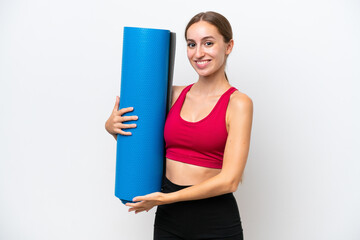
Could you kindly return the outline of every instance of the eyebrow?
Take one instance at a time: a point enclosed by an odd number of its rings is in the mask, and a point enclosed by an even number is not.
[[[206,36],[202,38],[201,41],[205,40],[206,39],[216,39],[214,37],[210,36]],[[187,41],[191,41],[195,42],[195,40],[191,39],[187,39]]]

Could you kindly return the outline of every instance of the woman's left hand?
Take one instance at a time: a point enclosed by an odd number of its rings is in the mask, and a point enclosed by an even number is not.
[[[164,204],[164,200],[166,193],[159,192],[156,192],[142,196],[138,196],[132,199],[134,200],[131,200],[137,203],[127,203],[124,205],[131,207],[128,211],[131,212],[131,211],[135,211],[135,215],[136,214],[143,211],[147,211],[147,212],[155,206],[159,205]]]

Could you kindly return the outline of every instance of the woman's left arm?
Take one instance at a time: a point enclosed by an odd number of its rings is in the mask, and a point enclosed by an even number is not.
[[[203,182],[172,193],[162,193],[158,192],[149,194],[148,195],[135,197],[132,201],[140,201],[136,203],[127,203],[126,206],[132,207],[128,210],[137,212],[148,211],[154,206],[172,203],[182,201],[195,200],[207,198],[224,194],[236,191],[241,180],[248,156],[252,124],[253,112],[253,102],[247,95],[243,94],[238,95],[234,95],[228,105],[229,115],[228,123],[229,123],[227,139],[224,152],[223,164],[221,172],[217,175]]]

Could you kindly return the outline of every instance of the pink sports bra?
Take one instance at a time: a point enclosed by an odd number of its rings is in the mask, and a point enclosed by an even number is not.
[[[226,112],[230,96],[237,89],[234,87],[229,88],[220,98],[210,113],[204,118],[196,122],[190,122],[181,118],[180,113],[181,109],[187,93],[194,83],[185,87],[174,104],[171,108],[167,116],[164,129],[164,134],[166,153],[166,157],[172,160],[178,161],[199,166],[221,169],[222,168],[223,156],[228,133],[226,129]]]

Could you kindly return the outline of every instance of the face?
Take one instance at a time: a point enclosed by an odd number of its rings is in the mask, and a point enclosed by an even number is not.
[[[198,74],[202,77],[208,77],[216,74],[224,70],[226,57],[231,52],[233,44],[233,39],[229,43],[225,43],[222,35],[220,34],[215,26],[205,21],[200,21],[190,26],[187,31],[187,55],[190,62],[193,67]]]

